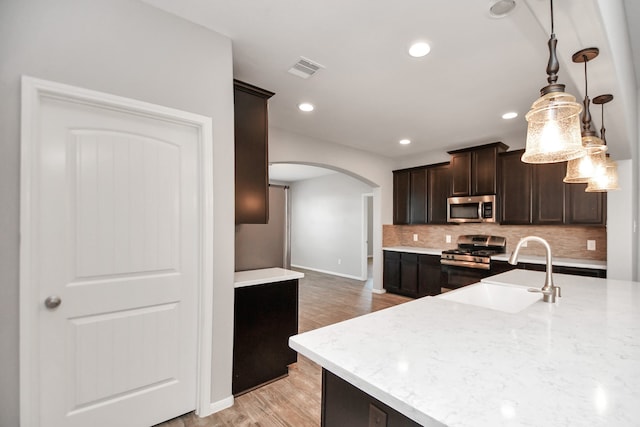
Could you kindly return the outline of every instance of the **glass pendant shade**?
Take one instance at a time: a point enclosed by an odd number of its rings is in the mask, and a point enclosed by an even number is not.
[[[588,192],[604,192],[608,191],[619,190],[617,166],[617,162],[616,162],[607,157],[606,161],[606,165],[603,172],[593,177],[589,182],[585,191]]]
[[[583,137],[583,146],[587,153],[585,156],[575,159],[569,160],[567,163],[567,171],[563,182],[568,183],[588,183],[591,178],[603,174],[605,170],[606,162],[605,152],[607,148],[605,145],[595,146],[585,146]]]
[[[524,163],[551,163],[567,161],[581,157],[586,154],[582,144],[580,117],[582,106],[575,101],[575,97],[565,92],[551,92],[544,95],[534,102],[530,110],[525,117],[528,123],[526,149],[521,159]]]

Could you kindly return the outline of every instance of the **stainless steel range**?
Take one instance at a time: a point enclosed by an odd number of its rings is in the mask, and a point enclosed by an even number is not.
[[[495,273],[491,273],[491,256],[498,254],[505,253],[506,249],[506,238],[498,236],[484,235],[460,235],[457,241],[457,249],[443,251],[441,257],[441,264],[443,288],[454,289],[474,283]]]

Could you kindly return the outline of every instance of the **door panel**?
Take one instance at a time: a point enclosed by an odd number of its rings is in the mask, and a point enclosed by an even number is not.
[[[196,409],[197,291],[199,252],[197,129],[171,121],[52,98],[44,98],[40,110],[40,137],[35,148],[38,161],[34,201],[34,209],[39,239],[35,278],[42,302],[50,295],[58,295],[63,303],[53,310],[41,306],[39,314],[40,426],[138,426],[151,425]]]

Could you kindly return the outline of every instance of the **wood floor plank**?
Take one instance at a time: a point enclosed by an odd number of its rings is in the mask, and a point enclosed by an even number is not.
[[[160,424],[156,427],[320,427],[321,393],[321,367],[299,355],[298,362],[290,366],[288,376],[235,398],[234,406],[202,419],[191,413]],[[393,294],[376,294],[371,291],[371,282],[348,279],[307,270],[298,270],[305,274],[299,285],[299,332],[304,332],[406,302],[409,298]]]

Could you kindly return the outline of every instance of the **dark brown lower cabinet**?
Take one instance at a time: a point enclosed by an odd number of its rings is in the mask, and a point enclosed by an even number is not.
[[[440,256],[420,254],[418,258],[418,288],[421,292],[421,296],[426,295],[437,295],[441,293],[442,271],[440,261]]]
[[[330,372],[323,368],[322,375],[322,404],[321,427],[419,427],[419,424]]]
[[[383,286],[388,292],[395,293],[415,298],[430,295],[436,295],[440,293],[441,274],[440,263],[440,256],[435,255],[421,254],[406,252],[384,251]]]
[[[288,374],[288,365],[297,362],[297,353],[288,346],[289,337],[298,333],[298,279],[243,287],[235,288],[234,332],[232,394],[237,395],[243,393]]]
[[[478,282],[484,278],[505,272],[516,268],[534,271],[545,271],[546,267],[544,264],[525,263],[518,263],[516,267],[505,261],[492,260],[490,270],[480,270],[468,268],[452,267],[443,267],[440,262],[440,256],[408,252],[388,251],[383,251],[383,288],[389,292],[416,298],[431,295],[437,295],[441,293],[441,288],[455,289]],[[602,278],[606,278],[606,270],[553,265],[553,273],[559,273]]]
[[[576,267],[553,265],[553,273],[565,274],[601,278],[606,278],[606,270]],[[518,263],[516,267],[505,261],[492,261],[491,265],[492,265],[491,269],[492,275],[508,271],[516,268],[534,271],[546,271],[546,264],[522,263]]]

